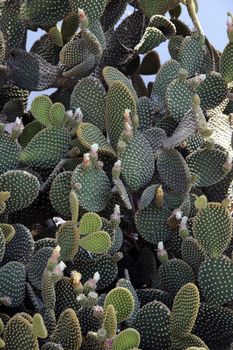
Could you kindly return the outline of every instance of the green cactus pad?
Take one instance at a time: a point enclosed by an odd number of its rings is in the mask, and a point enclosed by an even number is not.
[[[106,309],[110,304],[113,305],[116,311],[117,321],[117,323],[120,323],[128,319],[133,311],[134,311],[134,303],[135,305],[134,299],[131,292],[127,289],[123,287],[117,287],[113,289],[107,294],[107,295],[104,302],[104,309]]]
[[[200,267],[198,277],[198,281],[200,286],[200,290],[203,296],[207,302],[211,305],[222,305],[229,302],[233,300],[233,264],[231,260],[225,256],[214,258],[208,258],[204,261]]]
[[[180,35],[174,35],[170,38],[169,39],[168,48],[171,58],[178,61],[179,54],[181,49],[183,40],[184,40],[184,37]]]
[[[224,50],[221,56],[219,64],[219,68],[221,75],[227,83],[231,83],[233,80],[233,72],[232,68],[233,60],[233,42],[229,42],[224,49]]]
[[[207,75],[205,79],[198,87],[196,91],[199,96],[201,101],[200,105],[203,110],[211,109],[216,107],[226,98],[227,92],[227,84],[223,79],[219,73],[215,72],[211,72],[211,73]]]
[[[0,176],[0,187],[2,191],[9,191],[11,195],[6,204],[6,210],[9,214],[27,207],[35,200],[38,194],[40,185],[38,179],[33,175],[25,171],[19,170],[11,170],[6,172]]]
[[[64,216],[65,217],[70,217],[71,214],[70,207],[69,195],[72,188],[71,185],[71,179],[72,173],[71,171],[67,171],[57,175],[53,181],[53,182],[50,189],[49,196],[51,203],[53,207],[59,214]]]
[[[209,349],[202,339],[197,336],[194,334],[189,334],[183,337],[178,337],[174,339],[173,340],[172,344],[176,347],[174,348],[182,349],[186,349],[190,347],[194,347],[194,348],[199,350],[203,348],[206,350],[210,350]]]
[[[177,79],[174,79],[169,85],[166,92],[166,105],[169,113],[175,121],[180,122],[183,118],[186,113],[191,109],[192,105],[192,97],[194,93],[188,81],[187,80],[183,81],[181,81]]]
[[[63,127],[68,118],[66,115],[66,113],[64,105],[60,102],[55,102],[51,107],[49,111],[49,119],[52,125],[58,127]]]
[[[79,227],[80,233],[81,236],[85,236],[91,233],[96,232],[101,230],[102,226],[102,221],[101,217],[98,214],[91,212],[87,213],[85,213],[82,217],[80,221]]]
[[[0,174],[6,172],[4,171],[15,169],[17,166],[20,152],[20,148],[16,142],[7,135],[4,135],[0,136],[0,150],[1,148],[0,157]]]
[[[0,298],[6,298],[4,297],[10,298],[10,303],[9,307],[15,307],[20,305],[23,301],[25,297],[26,274],[24,265],[19,262],[11,261],[4,265],[0,270]]]
[[[140,1],[140,7],[143,11],[145,15],[149,18],[154,15],[156,14],[160,14],[163,15],[168,11],[175,7],[178,3],[178,0],[168,0],[162,1],[164,0],[156,1],[156,2],[152,0],[144,0]]]
[[[92,77],[88,77],[80,80],[74,89],[71,95],[70,106],[72,109],[80,108],[83,114],[83,121],[88,122],[93,124],[103,131],[105,128],[105,94],[106,96],[105,90],[102,84],[99,79]]]
[[[51,100],[48,96],[44,95],[40,96],[38,96],[32,101],[31,108],[31,112],[35,119],[39,122],[44,126],[47,127],[52,126],[52,122],[49,119],[49,111],[53,104]]]
[[[164,208],[156,208],[155,205],[149,205],[146,209],[137,211],[135,215],[135,222],[137,230],[144,239],[152,244],[157,244],[161,241],[165,241],[169,238],[171,234],[171,230],[167,224],[167,220],[170,215],[170,211]]]
[[[174,258],[167,262],[162,264],[159,269],[159,277],[160,275],[162,289],[163,289],[170,292],[171,293],[177,293],[180,288],[187,283],[195,283],[195,278],[194,273],[191,267],[187,263],[180,259]]]
[[[225,177],[226,173],[224,170],[224,165],[227,159],[226,154],[222,151],[218,149],[209,149],[201,149],[194,152],[189,155],[186,159],[186,161],[191,173],[197,177],[195,184],[200,187],[213,185],[221,180]]]
[[[107,253],[109,250],[111,246],[111,241],[110,237],[108,233],[103,231],[97,231],[99,232],[95,232],[91,233],[79,240],[79,245],[84,249],[88,251],[93,254],[100,254]]]
[[[96,144],[100,145],[99,146],[99,152],[102,153],[109,155],[112,157],[115,157],[115,152],[112,147],[108,143],[106,138],[98,127],[90,123],[81,123],[78,128],[77,131],[77,135],[78,139],[83,147],[90,151],[91,145]]]
[[[194,237],[195,237],[207,253],[209,255],[213,257],[221,256],[230,243],[232,235],[232,222],[230,212],[219,203],[208,203],[207,207],[198,211],[197,215],[195,216],[192,228]]]
[[[68,150],[69,146],[70,137],[67,131],[62,128],[49,127],[42,130],[35,135],[29,144],[25,147],[20,156],[20,160],[23,164],[33,166],[44,168],[51,168],[55,166],[65,155]]]
[[[39,2],[35,0],[30,1],[26,0],[28,1],[24,2],[20,9],[20,14],[22,19],[32,23],[33,24],[42,27],[48,27],[52,26],[64,17],[70,10],[69,4],[68,0],[61,0],[57,1],[51,0],[41,1]]]
[[[172,59],[163,64],[158,71],[157,76],[156,74],[156,79],[153,85],[152,94],[158,98],[160,103],[162,104],[165,102],[165,98],[166,90],[168,86],[172,81],[178,77],[178,74],[181,68],[180,64],[176,60]]]
[[[182,42],[181,48],[178,56],[178,60],[180,64],[184,69],[188,71],[190,76],[192,76],[197,73],[200,73],[201,71],[202,64],[204,59],[204,52],[202,46],[202,44],[199,37],[193,36],[187,36]]]
[[[143,136],[139,134],[135,134],[127,146],[121,158],[122,164],[122,170],[121,174],[128,188],[132,191],[137,191],[142,187],[149,183],[152,178],[154,171],[154,157],[152,149],[148,141]]]
[[[170,332],[170,311],[167,306],[162,303],[158,301],[153,301],[142,307],[137,314],[132,326],[134,328],[140,333],[141,340],[140,344],[143,350],[152,350],[171,349]]]
[[[97,1],[99,0],[88,0],[90,1],[84,0],[79,0],[78,2],[75,0],[69,0],[72,12],[78,12],[78,10],[79,8],[83,10],[88,18],[89,23],[92,23],[96,21],[97,20],[99,20],[104,11],[107,1],[105,0]]]
[[[21,134],[20,134],[18,139],[20,144],[23,148],[27,146],[27,145],[37,133],[43,129],[43,126],[37,121],[33,121],[29,123],[28,123],[23,130]]]
[[[206,253],[197,240],[196,240],[192,237],[187,237],[182,243],[182,248],[181,246],[182,252],[182,258],[186,263],[190,265],[195,273],[197,273],[200,267],[200,266],[207,256],[206,257]]]
[[[138,331],[132,328],[127,328],[119,333],[114,339],[112,345],[112,350],[127,350],[131,348],[129,347],[138,347],[140,344],[140,335]]]
[[[71,181],[73,187],[76,187],[75,190],[81,205],[85,210],[98,212],[104,209],[107,203],[108,198],[110,193],[110,185],[109,180],[103,169],[97,169],[91,165],[86,170],[81,163],[76,168],[73,173]]]
[[[109,88],[110,86],[110,85],[116,81],[119,81],[125,85],[131,93],[132,95],[135,99],[137,102],[137,98],[138,98],[135,90],[130,80],[121,72],[115,68],[110,66],[106,66],[103,70],[103,76]]]
[[[110,304],[111,305],[108,305],[105,311],[103,323],[102,328],[106,330],[107,332],[107,338],[112,338],[116,335],[117,331],[117,321],[116,312],[114,306]]]
[[[6,344],[6,348],[10,350],[16,350],[14,349],[23,350],[39,350],[39,345],[37,339],[34,335],[33,333],[33,329],[32,325],[26,318],[19,314],[17,314],[11,318],[6,327],[4,331],[4,340]]]
[[[158,301],[164,304],[170,309],[172,308],[173,299],[172,298],[170,294],[166,292],[159,289],[151,288],[146,288],[144,289],[137,289],[137,293],[139,300],[141,308],[147,304],[153,301]]]
[[[131,112],[130,116],[131,116],[132,121],[136,114],[136,103],[134,98],[131,92],[124,83],[120,81],[116,81],[111,83],[107,94],[106,105],[106,124],[107,130],[109,134],[110,140],[114,149],[116,147],[120,136],[124,128],[124,114],[126,109],[129,109]]]
[[[153,104],[149,98],[145,96],[138,98],[137,106],[137,110],[139,121],[139,129],[140,131],[148,129],[152,127],[154,122],[153,109]]]
[[[196,285],[192,283],[187,283],[177,293],[173,304],[171,316],[171,332],[172,338],[181,337],[191,333],[196,320],[199,308],[200,301],[200,297],[198,289]]]
[[[4,256],[5,252],[5,237],[3,231],[1,229],[0,227],[0,264]]]
[[[56,239],[59,246],[61,247],[60,260],[64,261],[71,260],[72,260],[77,253],[78,252],[79,244],[79,231],[77,227],[70,221],[68,221],[63,224],[60,227],[56,235]]]
[[[51,340],[62,345],[64,349],[75,350],[80,349],[82,342],[82,336],[79,321],[73,309],[65,309],[67,310],[63,311],[59,318],[55,329],[51,337]]]
[[[177,150],[173,149],[169,149],[167,150],[163,150],[159,156],[157,160],[157,166],[158,172],[165,185],[169,187],[172,191],[180,193],[185,193],[189,190],[190,186],[190,181],[191,175],[188,167],[185,161],[182,156]],[[175,165],[175,173],[173,170]]]
[[[140,54],[145,54],[152,50],[156,47],[160,45],[162,42],[166,41],[166,36],[158,29],[154,27],[150,26],[151,27],[147,27],[145,32],[141,40],[138,44],[134,49],[136,51]]]

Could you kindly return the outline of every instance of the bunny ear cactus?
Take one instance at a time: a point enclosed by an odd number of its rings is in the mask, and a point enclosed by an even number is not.
[[[72,175],[71,183],[78,197],[81,206],[86,210],[99,212],[105,208],[110,192],[110,183],[108,178],[101,166],[98,162],[98,157],[97,153],[98,149],[98,145],[93,145],[91,153],[85,154],[82,164],[78,165],[74,171]]]
[[[229,12],[228,16],[227,25],[227,33],[229,38],[229,42],[226,46],[224,50],[220,59],[220,67],[219,65],[220,72],[222,76],[227,83],[231,83],[233,79],[233,73],[231,67],[232,67],[233,57],[233,47],[232,40],[233,42],[232,34],[233,22],[233,18],[231,14]]]
[[[118,334],[114,339],[112,345],[112,350],[127,350],[131,349],[132,346],[137,347],[140,345],[140,335],[138,331],[132,328],[127,328]]]

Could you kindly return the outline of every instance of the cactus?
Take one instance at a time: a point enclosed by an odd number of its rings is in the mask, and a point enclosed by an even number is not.
[[[132,295],[130,291],[127,289],[123,287],[117,287],[108,293],[105,299],[104,306],[105,310],[108,306],[109,305],[113,305],[116,311],[117,321],[117,323],[121,323],[123,321],[127,320],[133,311],[134,309],[134,300]]]

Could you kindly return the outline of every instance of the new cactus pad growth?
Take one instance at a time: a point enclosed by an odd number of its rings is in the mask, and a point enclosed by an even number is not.
[[[10,350],[233,350],[233,228],[232,224],[233,202],[232,136],[233,94],[233,15],[227,12],[227,28],[218,25],[218,34],[225,32],[228,43],[221,53],[207,37],[199,19],[202,4],[195,0],[5,0],[0,2],[0,348]],[[30,31],[39,33],[44,33],[27,50]],[[171,56],[164,62],[160,49],[164,44]],[[185,11],[190,18],[191,26],[183,21]],[[213,21],[211,14],[206,12],[206,21]]]

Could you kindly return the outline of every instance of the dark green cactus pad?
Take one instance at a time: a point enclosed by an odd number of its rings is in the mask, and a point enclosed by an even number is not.
[[[233,72],[232,68],[233,60],[233,42],[229,42],[226,46],[221,56],[219,64],[219,68],[221,76],[223,77],[227,84],[233,81]]]
[[[189,190],[190,186],[190,179],[191,175],[188,167],[185,161],[182,156],[177,150],[173,149],[169,149],[167,150],[163,150],[159,156],[157,160],[157,166],[158,172],[162,180],[172,191],[180,193],[185,193]],[[174,166],[176,170],[174,172]]]
[[[132,327],[136,329],[140,333],[141,341],[140,345],[143,350],[148,350],[155,349],[153,350],[167,349],[167,350],[171,349],[170,332],[170,311],[167,306],[162,303],[158,301],[154,301],[147,304],[140,309],[133,323]]]
[[[181,81],[177,79],[174,79],[169,85],[166,92],[166,104],[168,112],[172,118],[174,118],[175,121],[180,122],[188,111],[191,109],[192,105],[192,97],[194,93],[192,88],[187,80],[183,81]]]
[[[78,10],[79,8],[83,10],[88,18],[89,23],[92,23],[96,21],[97,20],[99,20],[103,13],[107,2],[106,0],[96,1],[98,0],[89,0],[91,1],[83,0],[79,0],[78,2],[75,0],[69,0],[72,12],[78,12]]]
[[[216,202],[221,202],[230,194],[232,190],[233,172],[233,168],[224,178],[224,179],[212,186],[205,188],[205,194],[207,197],[209,201]]]
[[[160,62],[160,58],[158,53],[154,50],[150,51],[143,57],[143,58],[139,68],[139,73],[142,75],[152,75],[157,73],[161,65]]]
[[[191,173],[197,177],[196,182],[195,180],[195,185],[200,187],[213,185],[218,182],[222,180],[226,175],[226,171],[224,169],[224,165],[227,159],[226,153],[218,149],[200,149],[190,154],[186,159],[187,164]]]
[[[19,14],[19,1],[17,4],[13,3],[5,2],[0,5],[1,14],[0,18],[1,24],[1,30],[4,36],[6,47],[5,46],[6,55],[12,50],[16,48],[20,48],[25,49],[26,45],[26,29],[24,24],[23,24]]]
[[[40,184],[37,178],[33,175],[25,171],[19,170],[11,170],[6,172],[0,176],[0,185],[1,191],[9,191],[11,195],[6,204],[6,210],[9,214],[17,211],[28,207],[36,198],[38,194],[39,190]]]
[[[170,38],[169,39],[168,48],[171,58],[178,61],[179,54],[181,49],[183,40],[184,40],[184,37],[180,35],[174,35]]]
[[[13,349],[24,350],[39,350],[39,346],[37,338],[35,336],[34,337],[32,324],[29,319],[23,315],[19,314],[16,314],[15,316],[10,319],[4,331],[4,340],[6,344],[6,348],[9,350],[15,350]]]
[[[175,7],[178,3],[178,0],[174,0],[156,1],[156,2],[152,0],[142,0],[139,5],[140,7],[143,11],[146,16],[150,18],[152,16],[156,14],[160,14],[163,15],[168,11]]]
[[[231,147],[232,129],[229,122],[229,118],[227,115],[219,113],[215,113],[209,120],[207,124],[207,127],[213,131],[211,138],[213,138],[215,142],[215,144],[222,146],[226,151],[230,151],[232,146]]]
[[[151,101],[148,97],[144,96],[138,99],[137,106],[137,110],[139,121],[139,126],[138,130],[142,131],[143,130],[148,129],[152,127],[154,123],[153,109],[153,105]]]
[[[3,135],[1,136],[0,137],[0,150],[1,148],[0,157],[0,174],[6,172],[4,171],[15,169],[17,166],[20,152],[20,148],[18,144],[12,139],[7,135]]]
[[[53,181],[53,182],[50,189],[49,196],[51,203],[53,207],[59,214],[64,216],[65,217],[70,217],[71,213],[70,210],[70,206],[69,195],[72,188],[71,185],[71,181],[72,173],[71,171],[67,171],[57,175]]]
[[[46,247],[48,247],[55,248],[57,244],[56,243],[55,239],[53,238],[45,237],[47,238],[42,238],[36,241],[35,240],[34,247],[34,253],[35,253],[40,249]]]
[[[83,121],[91,123],[98,127],[101,131],[105,129],[105,97],[106,93],[104,88],[102,84],[99,79],[92,77],[88,77],[80,80],[74,89],[71,95],[70,106],[72,109],[80,108],[83,114]]]
[[[174,300],[170,320],[172,342],[174,338],[174,344],[177,337],[182,337],[190,333],[191,333],[197,317],[200,302],[200,298],[199,291],[196,285],[192,283],[186,283],[178,292]]]
[[[42,278],[45,267],[46,268],[48,260],[51,256],[53,250],[52,247],[44,247],[40,249],[35,253],[30,261],[27,266],[27,272],[29,280],[32,286],[37,288],[37,289],[41,290],[42,286]]]
[[[71,181],[72,185],[74,188],[80,202],[80,204],[85,210],[90,211],[94,211],[98,212],[104,209],[106,205],[111,191],[110,187],[110,183],[108,178],[103,169],[97,169],[91,165],[86,169],[83,168],[85,167],[81,164],[76,167],[73,173]]]
[[[109,254],[113,255],[114,254],[119,251],[123,243],[123,235],[122,230],[118,226],[114,231],[109,221],[104,218],[102,218],[103,220],[103,230],[109,233],[110,236],[112,241],[111,249],[109,250]]]
[[[211,73],[207,75],[205,80],[199,85],[196,91],[199,96],[201,101],[200,105],[203,110],[211,109],[216,107],[226,98],[227,92],[227,84],[223,79],[219,73],[215,72],[211,72]]]
[[[176,347],[174,348],[183,349],[193,350],[194,347],[194,350],[198,349],[199,350],[209,350],[209,349],[202,339],[197,336],[194,334],[188,334],[182,337],[178,337],[174,340],[174,344],[172,341],[172,344]]]
[[[171,293],[177,293],[180,288],[187,283],[192,282],[190,283],[195,283],[195,278],[194,273],[191,267],[185,262],[183,260],[174,258],[165,263],[162,264],[159,269],[159,277],[160,275],[162,289]]]
[[[97,286],[97,290],[99,290],[103,289],[108,286],[113,282],[117,275],[118,271],[117,265],[113,260],[113,258],[109,255],[104,255],[97,258],[88,259],[75,259],[75,263],[72,267],[72,270],[78,270],[82,275],[82,279],[85,283],[88,279],[93,277],[94,273],[98,271],[100,275],[100,279],[98,282]]]
[[[159,289],[151,288],[147,288],[145,289],[137,289],[137,293],[139,300],[141,308],[147,304],[153,301],[157,301],[161,302],[166,305],[170,310],[172,307],[173,300],[170,294],[166,292]]]
[[[28,22],[29,26],[31,25],[35,25],[39,27],[51,27],[63,18],[70,10],[69,4],[68,0],[60,0],[55,2],[54,0],[44,1],[39,2],[35,0],[30,1],[26,0],[22,5],[20,9],[20,13],[21,17],[24,21]]]
[[[230,344],[231,340],[233,336],[233,313],[231,309],[224,307],[212,307],[205,303],[200,306],[197,319],[194,327],[193,332],[207,343],[210,348],[219,347]]]
[[[207,253],[210,256],[214,257],[221,256],[230,243],[232,236],[232,221],[231,216],[229,210],[224,207],[219,203],[208,203],[207,207],[198,211],[197,215],[195,216],[192,228],[194,237],[195,237]]]
[[[147,139],[147,140],[152,148],[153,152],[157,152],[162,146],[165,141],[166,141],[167,137],[166,132],[161,128],[156,127],[152,127],[152,128],[145,130],[142,132],[142,136]]]
[[[146,209],[137,211],[135,215],[135,223],[138,231],[143,238],[147,241],[153,244],[157,244],[161,241],[166,241],[171,234],[171,230],[167,224],[167,220],[170,215],[170,211],[164,208],[157,208],[153,205],[149,205]]]
[[[5,236],[2,229],[0,227],[0,264],[4,256],[5,252],[5,247],[6,245],[5,240]]]
[[[166,41],[166,36],[158,29],[154,27],[150,26],[151,27],[147,27],[143,36],[138,44],[138,45],[135,46],[134,50],[138,52],[140,54],[145,54],[152,50],[156,47],[160,45],[162,42]]]
[[[200,266],[207,256],[205,250],[200,246],[199,242],[192,237],[188,237],[183,241],[182,246],[182,258],[186,263],[190,265],[195,273],[197,273],[200,267]]]
[[[167,37],[173,36],[176,34],[176,30],[175,26],[170,20],[165,17],[161,15],[155,15],[151,17],[149,23],[149,27],[154,27],[158,29]]]
[[[122,171],[121,173],[127,187],[132,191],[136,191],[147,184],[151,180],[154,173],[155,166],[155,162],[153,152],[151,147],[148,141],[140,134],[136,133],[132,138],[126,148],[121,158],[122,164]]]
[[[200,267],[198,275],[198,280],[202,294],[206,301],[211,305],[222,305],[229,302],[233,301],[233,263],[229,258],[225,256],[214,258],[208,258],[204,261]]]
[[[79,308],[78,301],[76,300],[77,296],[71,279],[67,277],[64,277],[61,279],[55,284],[56,302],[55,312],[57,317],[59,317],[62,312],[68,308],[72,308],[77,314],[77,312]]]
[[[26,147],[25,147],[20,156],[20,160],[23,164],[33,166],[44,168],[51,168],[55,166],[65,155],[68,150],[69,146],[70,137],[67,131],[62,128],[49,127],[42,130],[36,134]]]
[[[138,205],[139,210],[143,210],[147,208],[150,204],[152,204],[155,198],[155,196],[157,189],[160,186],[157,184],[153,185],[151,185],[144,190],[141,197],[139,202]]]
[[[79,320],[82,332],[83,335],[86,336],[88,332],[97,332],[97,330],[101,328],[101,321],[97,318],[95,316],[94,308],[92,307],[80,307],[77,312],[77,316]]]
[[[19,262],[11,261],[4,265],[0,270],[0,298],[6,298],[4,297],[10,298],[10,303],[9,307],[16,307],[20,305],[23,301],[25,297],[26,274],[24,265]]]
[[[33,237],[31,233],[27,227],[21,224],[15,224],[13,226],[15,230],[15,234],[13,238],[6,246],[6,248],[3,262],[4,264],[10,261],[17,261],[23,264],[27,264],[32,256],[34,251],[34,241]]]
[[[201,39],[195,36],[187,36],[182,42],[181,48],[178,56],[178,60],[181,66],[188,72],[190,76],[192,76],[197,73],[200,73],[204,58],[204,52],[202,46]]]
[[[158,71],[155,82],[154,82],[152,90],[152,95],[156,96],[158,98],[158,102],[163,105],[165,102],[165,98],[166,90],[168,86],[172,81],[178,77],[178,74],[181,68],[180,64],[176,60],[172,59],[163,64]]]
[[[27,145],[37,133],[43,129],[43,126],[37,121],[33,121],[29,123],[28,123],[23,130],[18,139],[20,144],[23,148],[27,146]]]
[[[60,47],[56,46],[52,40],[50,35],[51,34],[47,33],[43,35],[37,40],[36,40],[30,50],[30,52],[38,54],[48,62],[53,65],[57,65],[59,61],[59,57]]]
[[[98,152],[106,154],[112,156],[110,157],[115,157],[115,152],[112,147],[108,143],[106,138],[98,127],[93,124],[89,123],[85,122],[87,123],[81,123],[78,128],[77,131],[77,136],[79,141],[83,147],[89,151],[91,149],[91,145],[96,144],[100,145],[99,146]]]

